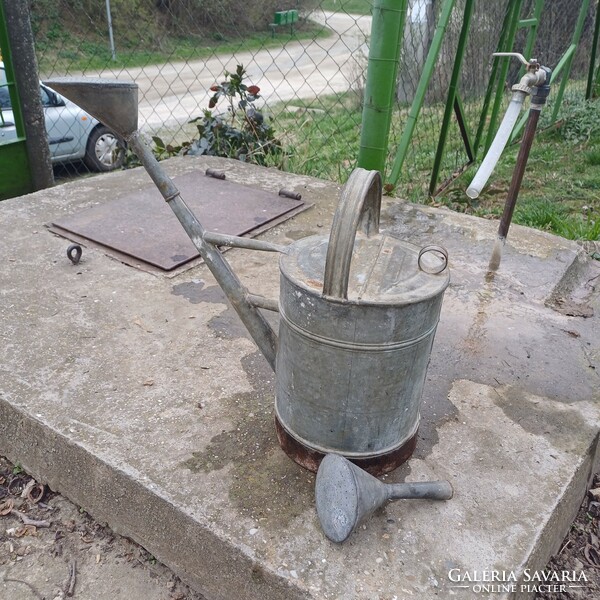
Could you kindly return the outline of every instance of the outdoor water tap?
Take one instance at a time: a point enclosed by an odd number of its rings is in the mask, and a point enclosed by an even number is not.
[[[533,93],[528,117],[506,198],[504,210],[500,220],[497,237],[489,264],[488,270],[491,274],[498,269],[500,264],[502,251],[509,229],[528,159],[533,140],[542,109],[550,92],[550,85],[552,72],[549,68],[540,66],[537,62],[530,61],[527,74],[523,76],[519,84],[513,87],[514,93],[524,95]]]
[[[535,59],[527,60],[522,54],[514,52],[497,52],[492,55],[499,56],[516,57],[526,68],[526,72],[521,79],[518,84],[513,85],[511,89],[513,92],[523,92],[527,95],[532,94],[533,88],[541,85],[545,83],[547,76],[547,68],[541,66],[539,62]]]
[[[531,101],[531,109],[535,109],[538,106],[540,111],[541,107],[545,104],[550,92],[550,84],[552,77],[552,69],[541,65],[540,72],[545,72],[545,78],[543,82],[536,84]]]
[[[512,97],[503,119],[490,148],[473,179],[466,191],[467,196],[473,199],[477,198],[491,175],[511,135],[526,97],[534,92],[534,88],[538,91],[550,78],[550,70],[541,66],[537,60],[526,60],[522,54],[513,52],[498,52],[493,55],[500,56],[516,57],[528,69],[519,82],[511,87]]]

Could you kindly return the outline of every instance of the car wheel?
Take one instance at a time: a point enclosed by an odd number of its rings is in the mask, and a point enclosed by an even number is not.
[[[123,142],[113,131],[102,125],[100,125],[93,130],[88,139],[84,161],[89,168],[95,171],[105,172],[114,170],[119,168],[124,164],[125,158],[125,146]]]

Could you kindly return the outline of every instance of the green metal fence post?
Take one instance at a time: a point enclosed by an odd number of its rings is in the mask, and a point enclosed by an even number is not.
[[[486,90],[475,138],[474,146],[474,150],[476,157],[479,152],[484,131],[487,124],[487,118],[500,63],[499,57],[494,57]],[[508,2],[497,46],[497,51],[509,51],[513,48],[507,48],[507,39],[513,18],[515,6],[515,2]]]
[[[415,94],[407,120],[404,126],[394,162],[388,179],[389,183],[396,185],[410,145],[411,140],[425,97],[439,54],[450,17],[456,0],[445,0],[423,69]]]
[[[466,0],[463,15],[463,22],[458,41],[454,64],[449,86],[448,94],[444,113],[430,181],[429,189],[429,193],[433,194],[438,179],[452,113],[455,108],[455,103],[457,96],[457,87],[459,79],[473,12],[474,4],[474,0]]]
[[[8,179],[22,182],[22,186],[14,185],[10,195],[16,195],[49,187],[54,183],[51,161],[44,121],[44,112],[42,106],[28,0],[0,0],[3,9],[0,14],[3,39],[1,43],[7,57],[4,63],[8,80],[12,82],[11,103],[19,142],[7,146],[2,149],[2,153],[8,156],[21,156],[22,151],[19,147],[19,143],[23,144],[28,161],[21,160],[19,168],[8,167]],[[5,190],[5,178],[0,177],[0,185]]]
[[[408,0],[374,0],[368,65],[363,107],[358,166],[370,170],[377,170],[384,174],[391,117],[394,102],[396,82],[401,47],[408,5]]]
[[[485,149],[485,153],[489,150],[496,131],[496,126],[498,119],[505,88],[505,83],[507,76],[510,62],[510,58],[503,58],[503,63],[499,70],[499,74],[496,91],[486,138]],[[503,49],[498,51],[512,51],[516,34],[518,28],[519,18],[522,6],[522,0],[514,0],[507,35]]]
[[[532,53],[537,36],[537,31],[544,6],[546,0],[536,0],[533,17],[530,19],[523,20],[519,23],[521,27],[529,27],[529,30],[523,54],[529,61],[532,57]]]
[[[596,75],[596,86],[594,82],[594,76],[597,50],[600,33],[600,5],[596,7],[595,25],[593,37],[588,75],[586,90],[586,99],[596,98],[600,92],[597,86],[598,80],[600,76],[600,65],[598,68]]]
[[[592,88],[592,98],[596,98],[600,96],[600,66],[599,66],[596,72],[595,81]]]
[[[553,104],[553,110],[551,118],[552,124],[556,121],[570,72],[571,64],[579,43],[583,29],[584,22],[589,8],[589,0],[583,0],[574,32],[572,38],[571,43],[556,65],[553,69],[552,78],[553,83],[561,73],[565,70],[558,92],[555,97]],[[514,142],[520,135],[528,119],[528,113],[524,113],[519,120],[514,128],[508,143]],[[525,58],[531,58],[529,55]]]
[[[537,35],[537,31],[544,6],[546,0],[536,0],[533,17],[518,21],[518,28],[523,28],[527,27],[530,29],[527,38],[523,54],[528,60],[532,59],[533,50]],[[511,134],[509,141],[510,144],[518,137],[528,119],[528,112],[525,112],[518,121]],[[519,80],[525,72],[525,67],[522,66],[519,71]]]
[[[472,139],[470,134],[465,111],[460,96],[457,91],[454,102],[454,111],[456,116],[457,122],[461,136],[462,137],[469,164],[473,162],[475,158],[475,153],[473,147]]]
[[[15,84],[15,76],[13,67],[9,41],[6,26],[6,18],[4,10],[3,1],[0,1],[0,53],[3,58],[4,65],[7,81],[7,85],[17,134],[18,138],[24,138],[24,122],[20,106],[18,91]]]
[[[559,89],[555,97],[551,119],[553,123],[556,121],[566,86],[569,76],[573,58],[581,37],[585,21],[589,8],[590,0],[583,0],[576,25],[569,48],[557,66],[553,71],[552,79],[554,82],[560,71],[564,69]]]
[[[24,122],[20,108],[18,91],[16,87],[5,16],[4,0],[0,0],[0,48],[6,76],[8,92],[13,113],[13,118],[17,137],[6,142],[0,143],[0,200],[13,197],[33,191],[33,184],[31,180],[29,158],[28,160],[24,128]],[[4,117],[1,124],[4,125]]]

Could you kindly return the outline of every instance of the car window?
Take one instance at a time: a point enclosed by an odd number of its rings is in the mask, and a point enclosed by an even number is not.
[[[44,87],[40,86],[40,91],[42,104],[44,107],[48,107],[53,106],[53,101],[50,95],[46,89]]]
[[[9,91],[7,85],[7,80],[5,70],[4,68],[0,68],[0,109],[11,109],[11,103]],[[53,106],[53,100],[48,91],[42,86],[40,86],[40,92],[42,105],[45,107]]]
[[[4,68],[0,68],[0,108],[5,109],[11,109],[11,104],[9,92],[7,85],[7,81],[5,72]]]

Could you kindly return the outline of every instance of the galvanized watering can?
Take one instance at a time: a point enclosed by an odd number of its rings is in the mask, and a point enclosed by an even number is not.
[[[378,172],[355,169],[344,188],[329,236],[311,236],[285,247],[262,241],[208,232],[200,224],[137,131],[137,85],[127,82],[67,78],[48,82],[49,86],[71,99],[123,137],[136,154],[167,201],[276,374],[276,427],[281,446],[294,461],[315,472],[325,453],[341,454],[375,475],[391,471],[410,456],[416,443],[421,397],[431,348],[441,309],[443,293],[449,282],[446,251],[437,245],[420,248],[379,232],[381,181]],[[226,246],[280,252],[280,303],[247,292],[217,247]],[[259,309],[278,310],[281,317],[278,337]]]

